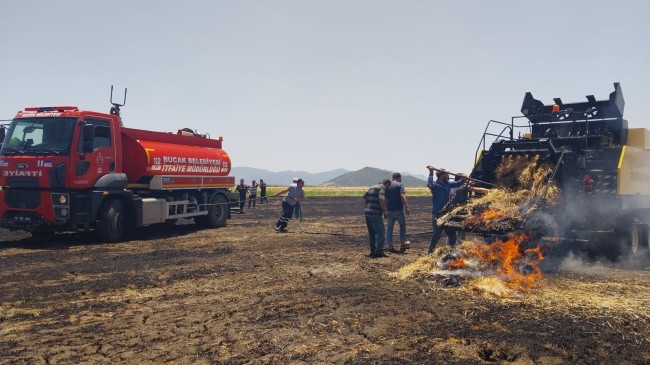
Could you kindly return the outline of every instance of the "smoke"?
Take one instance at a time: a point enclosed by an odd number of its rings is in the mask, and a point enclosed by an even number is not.
[[[554,216],[546,212],[540,211],[536,211],[526,220],[525,225],[525,229],[546,236],[550,236],[555,237],[561,235],[563,231],[563,229]]]
[[[613,270],[650,270],[650,256],[647,251],[643,254],[637,254],[627,253],[618,257],[618,259],[614,261],[590,252],[582,250],[583,251],[566,251],[563,256],[554,255],[545,257],[542,268],[544,272],[568,272],[580,274],[599,275],[612,275],[616,273]]]
[[[650,254],[647,249],[640,252],[634,253],[629,250],[623,254],[619,258],[619,260],[614,263],[614,267],[619,269],[634,270],[650,270]]]
[[[596,262],[590,260],[582,255],[578,254],[574,252],[569,252],[567,256],[562,259],[558,266],[558,271],[562,271],[571,272],[582,274],[602,274],[606,272],[607,267],[601,262],[596,261]]]

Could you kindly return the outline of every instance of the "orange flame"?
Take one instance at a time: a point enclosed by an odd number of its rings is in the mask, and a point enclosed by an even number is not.
[[[445,264],[446,268],[451,269],[461,269],[465,267],[466,265],[465,261],[463,258],[459,258],[456,260],[450,260],[445,262]]]
[[[447,269],[460,269],[468,267],[469,260],[475,259],[480,262],[479,267],[495,270],[498,277],[505,282],[508,287],[517,290],[528,290],[536,286],[542,277],[541,271],[539,267],[539,263],[544,257],[540,247],[530,248],[522,248],[521,244],[530,238],[528,234],[518,234],[505,241],[496,241],[490,244],[478,244],[473,252],[464,252],[464,257],[456,260],[451,260],[444,263]]]
[[[496,267],[498,275],[502,277],[510,287],[517,289],[529,289],[535,286],[542,277],[541,271],[539,267],[539,262],[544,259],[543,255],[539,247],[524,249],[521,248],[521,243],[530,237],[526,234],[519,234],[514,236],[506,241],[496,241],[491,244],[477,246],[476,254],[480,261],[487,263],[491,266]]]
[[[481,218],[484,222],[485,221],[493,220],[497,218],[502,218],[506,216],[506,212],[491,209],[487,209],[481,213]]]

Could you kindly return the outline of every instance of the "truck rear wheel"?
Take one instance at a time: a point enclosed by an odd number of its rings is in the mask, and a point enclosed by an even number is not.
[[[209,204],[211,204],[208,210],[208,214],[204,216],[199,216],[195,218],[195,221],[199,226],[207,228],[216,228],[225,226],[228,218],[229,208],[230,210],[228,199],[222,194],[216,194],[210,199]]]
[[[119,241],[124,237],[126,229],[126,218],[123,205],[121,201],[114,199],[104,202],[100,209],[98,219],[98,224],[97,229],[101,240],[107,242],[115,242]]]

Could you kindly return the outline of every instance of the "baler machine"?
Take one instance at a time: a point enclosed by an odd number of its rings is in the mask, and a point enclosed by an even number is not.
[[[546,184],[540,189],[549,189],[554,186],[560,190],[560,198],[552,205],[538,199],[545,194],[536,194],[537,198],[521,207],[519,216],[504,217],[504,224],[485,227],[473,224],[469,230],[466,220],[481,213],[487,207],[480,205],[458,210],[440,218],[442,227],[486,235],[502,235],[514,231],[526,231],[541,235],[578,239],[623,242],[635,251],[649,246],[650,192],[650,131],[640,128],[630,129],[623,115],[625,103],[619,83],[614,83],[614,90],[606,100],[597,100],[589,94],[584,102],[566,103],[556,97],[553,104],[544,105],[529,92],[525,95],[521,110],[523,116],[512,117],[510,124],[493,121],[488,123],[478,148],[476,162],[470,177],[513,193],[519,189],[518,176],[524,168],[547,166]],[[532,215],[522,215],[532,204],[538,204],[539,208]],[[486,149],[487,138],[495,139]]]

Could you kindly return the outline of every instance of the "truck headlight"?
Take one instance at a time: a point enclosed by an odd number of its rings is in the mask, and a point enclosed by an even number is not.
[[[69,195],[65,193],[52,193],[51,197],[52,203],[55,206],[65,206],[69,204]]]

